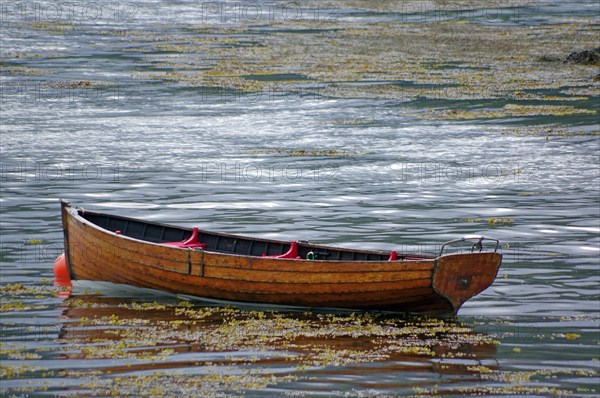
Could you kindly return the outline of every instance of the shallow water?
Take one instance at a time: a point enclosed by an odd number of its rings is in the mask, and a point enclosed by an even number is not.
[[[172,44],[194,39],[194,24],[243,29],[250,19],[232,20],[240,3],[147,1],[102,7],[102,16],[64,15],[66,30],[30,7],[17,14],[3,2],[2,64],[23,69],[2,75],[2,164],[1,213],[2,245],[1,392],[8,395],[132,395],[271,396],[392,396],[431,394],[450,396],[477,393],[484,395],[598,395],[599,339],[600,169],[597,114],[512,116],[455,121],[422,119],[414,113],[451,108],[465,111],[478,108],[478,101],[336,97],[311,80],[293,92],[254,93],[200,88],[149,79],[143,73],[160,69],[153,61],[170,53],[160,53],[142,38],[137,43],[106,32],[114,29],[173,35]],[[69,299],[54,296],[52,262],[62,250],[59,197],[86,208],[176,224],[277,239],[301,239],[344,246],[416,252],[438,253],[441,243],[470,233],[500,238],[505,259],[494,285],[465,304],[455,320],[406,318],[399,314],[352,315],[347,313],[266,311],[257,308],[220,306],[149,292],[82,287]],[[549,25],[585,18],[600,19],[595,1],[548,2],[501,10],[472,7],[462,13],[474,23],[519,26]],[[384,23],[413,18],[424,26],[461,18],[448,10],[384,11],[335,1],[303,8],[303,23],[326,32],[332,24],[360,22]],[[279,29],[290,19],[279,6],[260,16],[258,38],[277,39]],[[53,82],[112,81],[101,90],[48,87]],[[598,95],[566,103],[582,109],[598,110]],[[499,108],[515,100],[501,98],[483,101],[484,107]],[[265,78],[273,82],[297,71],[285,70]],[[548,128],[549,133],[529,129],[533,126]],[[295,34],[312,35],[308,28]]]

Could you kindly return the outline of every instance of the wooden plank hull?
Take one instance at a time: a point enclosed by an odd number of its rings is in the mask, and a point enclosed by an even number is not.
[[[334,307],[356,309],[371,309],[426,313],[455,313],[466,300],[488,287],[495,279],[502,256],[497,253],[454,254],[435,258],[424,258],[405,261],[365,261],[282,259],[214,251],[195,248],[180,248],[134,238],[105,229],[87,219],[84,212],[63,203],[62,210],[67,267],[72,280],[104,281],[222,300],[313,307]],[[352,256],[370,258],[384,255],[362,251]],[[335,253],[340,258],[349,253]]]

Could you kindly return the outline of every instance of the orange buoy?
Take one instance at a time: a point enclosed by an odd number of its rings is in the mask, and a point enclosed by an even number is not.
[[[65,253],[64,252],[58,256],[54,263],[54,272],[55,278],[54,285],[62,287],[72,287],[71,279],[68,272]]]

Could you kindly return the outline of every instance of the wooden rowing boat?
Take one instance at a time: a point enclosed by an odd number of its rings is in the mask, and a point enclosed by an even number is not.
[[[463,303],[493,284],[503,257],[497,252],[498,240],[493,252],[482,251],[484,238],[479,236],[469,253],[442,254],[450,241],[443,245],[439,256],[412,255],[381,251],[348,249],[302,242],[288,242],[247,237],[186,228],[75,208],[61,200],[65,246],[64,261],[69,279],[103,281],[221,300],[312,307],[331,307],[355,309],[370,309],[439,314],[456,313]]]

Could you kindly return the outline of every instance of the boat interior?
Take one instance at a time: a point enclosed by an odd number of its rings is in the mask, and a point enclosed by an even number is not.
[[[181,248],[198,249],[214,252],[248,256],[265,257],[284,259],[298,259],[336,261],[412,261],[436,258],[433,256],[426,256],[410,254],[403,254],[392,251],[357,250],[314,244],[304,241],[295,241],[289,242],[249,237],[205,231],[197,228],[186,228],[166,224],[150,222],[126,217],[93,212],[78,209],[78,214],[100,228],[135,239]]]

